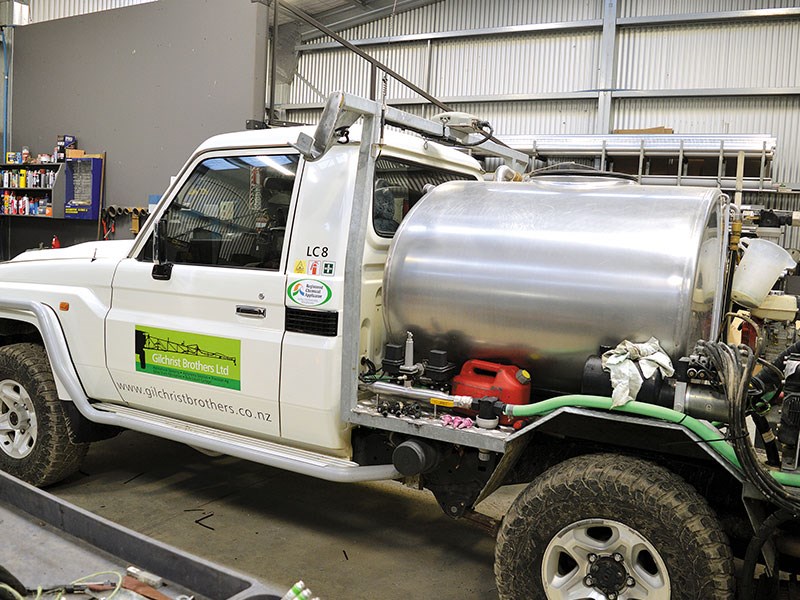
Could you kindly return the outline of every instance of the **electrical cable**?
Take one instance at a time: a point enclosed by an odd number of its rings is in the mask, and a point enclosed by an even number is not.
[[[25,596],[24,596],[11,586],[4,583],[0,583],[0,589],[6,592],[12,596],[16,600],[25,600]]]
[[[124,582],[124,575],[114,571],[101,571],[84,576],[73,581],[66,585],[56,586],[44,589],[41,585],[36,588],[36,594],[32,600],[41,600],[44,594],[48,593],[56,592],[55,600],[60,600],[65,593],[72,593],[74,586],[79,586],[79,591],[93,585],[110,585],[110,581],[102,583],[94,581],[97,577],[104,575],[110,575],[115,577],[117,581],[110,593],[105,598],[105,600],[111,600],[119,593],[123,586]],[[14,578],[10,586],[8,583],[0,582],[0,598],[10,597],[14,600],[28,600],[28,593],[33,591],[26,588]],[[1,566],[0,568],[0,574],[7,573]]]
[[[106,600],[110,600],[121,590],[124,580],[124,575],[114,571],[100,571],[77,579],[71,582],[71,585],[78,585],[102,575],[110,575],[117,578],[117,582],[114,588],[109,595],[105,597]]]
[[[763,367],[772,371],[772,374],[779,378],[783,382],[783,371],[782,371],[772,363],[762,358],[758,358],[758,364],[762,365]],[[780,393],[783,386],[780,387],[776,393]]]
[[[759,372],[754,378],[765,386],[770,385],[777,388],[782,383],[786,360],[791,354],[800,353],[800,340],[781,352],[778,356],[771,364],[777,368],[767,372],[763,371]]]
[[[769,538],[779,526],[795,518],[791,512],[780,509],[771,515],[765,520],[748,545],[741,572],[741,579],[739,587],[740,597],[744,600],[752,600],[754,592],[755,572],[759,557],[762,549]],[[778,567],[776,563],[773,575],[777,576]]]
[[[467,148],[474,147],[478,146],[492,139],[494,131],[491,125],[486,121],[482,121],[477,123],[477,125],[484,137],[478,141],[470,143],[463,143],[455,144],[458,146]]]
[[[763,414],[754,411],[750,415],[756,427],[758,433],[763,443],[767,458],[767,465],[774,467],[778,467],[781,465],[779,445],[770,425],[767,419]]]
[[[0,584],[5,584],[11,587],[19,593],[22,594],[27,594],[27,589],[17,577],[16,577],[4,567],[0,564]],[[4,594],[0,594],[0,598],[5,598]]]
[[[755,355],[760,356],[764,340],[762,336],[761,328],[756,321],[747,315],[734,312],[727,312],[723,317],[724,321],[726,321],[730,318],[737,318],[749,324],[755,330],[757,342],[757,346],[755,350]],[[721,328],[717,339],[717,342],[722,334],[723,328]]]
[[[731,346],[721,343],[699,342],[717,369],[729,403],[729,419],[734,451],[747,480],[755,486],[763,496],[781,508],[796,515],[800,512],[800,498],[791,494],[762,469],[749,441],[749,436],[744,437],[748,432],[746,424],[746,405],[749,383],[756,361],[751,349],[747,345]]]

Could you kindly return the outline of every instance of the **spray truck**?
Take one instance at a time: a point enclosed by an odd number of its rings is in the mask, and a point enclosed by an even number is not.
[[[77,470],[90,444],[126,428],[331,481],[399,480],[431,491],[447,516],[475,518],[474,506],[503,485],[527,484],[497,528],[495,573],[500,598],[688,599],[777,598],[779,575],[796,569],[800,431],[800,347],[794,344],[796,297],[780,292],[782,276],[796,265],[783,248],[743,235],[759,213],[744,213],[717,189],[644,186],[623,178],[575,173],[522,176],[528,157],[495,141],[484,123],[459,113],[426,119],[349,94],[332,94],[316,128],[284,128],[219,135],[203,143],[185,164],[135,240],[103,241],[24,253],[0,265],[0,469],[39,486],[55,483]],[[488,178],[465,147],[502,158],[507,162]],[[744,323],[742,344],[729,341],[730,331]],[[770,213],[787,225],[798,215]],[[733,557],[743,560],[736,586]]]

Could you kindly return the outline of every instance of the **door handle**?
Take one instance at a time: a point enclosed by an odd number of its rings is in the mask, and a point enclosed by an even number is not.
[[[245,305],[236,305],[236,313],[242,316],[254,318],[266,318],[266,309],[262,307],[251,306]]]

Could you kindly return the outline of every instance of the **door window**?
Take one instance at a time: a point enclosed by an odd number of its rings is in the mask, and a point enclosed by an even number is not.
[[[209,158],[198,165],[175,197],[161,218],[166,221],[166,260],[176,264],[235,267],[275,270],[279,269],[293,186],[298,168],[299,155],[269,155]],[[152,261],[152,244],[146,244],[143,259]]]

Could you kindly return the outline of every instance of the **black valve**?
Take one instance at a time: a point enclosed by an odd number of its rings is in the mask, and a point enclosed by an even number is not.
[[[448,360],[448,355],[446,350],[434,350],[430,351],[424,370],[425,376],[434,384],[440,384],[450,381],[456,369],[456,365]]]
[[[396,376],[400,374],[400,369],[404,363],[404,346],[397,344],[386,343],[384,350],[384,355],[382,361],[382,368],[385,373],[391,376]]]
[[[480,427],[486,429],[495,429],[499,424],[499,417],[504,415],[506,404],[495,397],[487,396],[485,397],[477,398],[473,400],[471,408],[479,413],[475,423]]]

